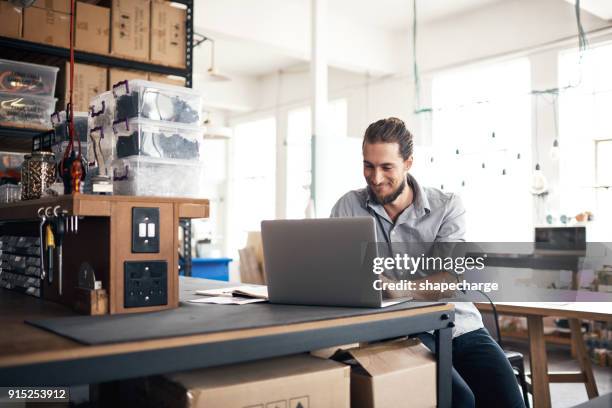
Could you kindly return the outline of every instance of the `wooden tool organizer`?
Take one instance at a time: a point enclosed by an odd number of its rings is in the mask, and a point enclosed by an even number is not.
[[[62,303],[73,307],[78,302],[83,303],[82,293],[78,293],[78,273],[85,261],[92,266],[97,280],[108,293],[108,312],[114,314],[155,311],[178,307],[178,230],[180,219],[205,218],[209,217],[209,201],[204,199],[190,199],[157,197],[107,196],[76,194],[0,205],[0,236],[17,236],[38,237],[40,222],[37,212],[41,208],[60,208],[66,215],[78,217],[78,232],[65,234],[63,242],[62,295],[59,294],[59,274],[55,272],[52,284],[46,279],[40,281],[41,298]],[[53,263],[56,268],[59,262],[58,251],[54,251]],[[150,300],[157,300],[151,305],[146,303]]]

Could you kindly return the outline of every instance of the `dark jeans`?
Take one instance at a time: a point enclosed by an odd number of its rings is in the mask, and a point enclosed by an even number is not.
[[[453,359],[452,382],[452,408],[482,407],[511,408],[525,407],[521,392],[512,368],[499,345],[495,342],[486,329],[482,328],[459,336],[453,339],[452,352]],[[429,349],[435,352],[435,343],[433,335],[427,333],[423,333],[418,336]]]

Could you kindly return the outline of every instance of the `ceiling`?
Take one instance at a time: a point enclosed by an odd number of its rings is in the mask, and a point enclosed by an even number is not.
[[[309,56],[310,0],[209,0],[197,2],[194,25],[195,31],[216,39],[216,68],[221,74],[253,78],[308,63]],[[343,51],[353,48],[353,54],[345,53],[344,61],[355,61],[362,52],[368,51],[365,42],[371,42],[370,47],[386,42],[386,48],[394,50],[393,36],[397,37],[399,32],[409,33],[412,20],[412,0],[328,0],[327,25],[345,36],[344,43],[330,41],[328,54],[330,65],[334,65],[332,58]],[[417,18],[420,26],[507,3],[516,8],[522,8],[521,1],[535,0],[417,0]],[[604,19],[612,13],[612,0],[581,0],[584,4],[583,10]],[[210,66],[210,43],[203,43],[194,52],[194,69],[203,72]],[[567,9],[576,0],[536,0],[550,5],[556,3]],[[340,68],[362,72],[355,68],[335,64]],[[385,55],[373,53],[368,62]],[[368,66],[369,72],[377,72],[375,67]],[[385,74],[385,70],[379,70],[378,74]]]
[[[329,10],[331,15],[340,15],[351,18],[360,23],[383,29],[397,31],[409,30],[411,28],[413,3],[409,0],[379,0],[375,1],[365,0],[329,0]],[[419,23],[425,23],[444,18],[457,14],[464,13],[499,2],[504,0],[417,0],[417,15]]]

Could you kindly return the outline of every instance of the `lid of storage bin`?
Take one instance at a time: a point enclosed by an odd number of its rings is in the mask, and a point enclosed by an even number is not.
[[[0,91],[10,93],[20,93],[47,96],[52,96],[55,91],[55,86],[57,74],[59,68],[52,66],[41,65],[21,62],[12,60],[0,59]]]
[[[121,81],[115,84],[111,84],[111,90],[115,96],[126,94],[129,94],[135,90],[140,89],[162,90],[174,94],[187,95],[191,97],[202,97],[202,93],[194,89],[181,86],[160,83],[138,79],[134,79],[132,80],[127,80]]]
[[[50,96],[44,96],[33,94],[21,93],[17,93],[1,92],[0,90],[0,99],[4,100],[24,98],[25,99],[29,99],[27,98],[33,99],[42,103],[52,104],[55,105],[57,98]]]
[[[183,159],[165,158],[154,157],[138,155],[131,155],[133,156],[128,156],[117,159],[112,162],[113,167],[133,166],[144,165],[156,165],[179,166],[186,166],[194,168],[203,169],[204,167],[204,163],[200,161],[196,160]]]
[[[36,69],[53,71],[57,73],[59,70],[59,68],[54,66],[41,65],[41,64],[28,63],[20,61],[8,60],[4,59],[0,59],[0,66],[3,64],[13,64],[33,68],[31,69]]]
[[[127,135],[136,130],[141,129],[148,132],[161,133],[168,133],[185,135],[190,138],[196,138],[204,135],[206,128],[201,126],[182,123],[178,122],[162,121],[137,117],[128,119],[116,120],[113,124],[112,128],[115,135],[120,136]]]

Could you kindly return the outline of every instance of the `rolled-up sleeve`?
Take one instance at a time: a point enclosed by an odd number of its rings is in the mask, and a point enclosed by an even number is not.
[[[436,242],[460,242],[465,241],[466,229],[466,210],[460,197],[454,194],[453,194],[447,203],[444,216],[438,232],[435,239]]]

